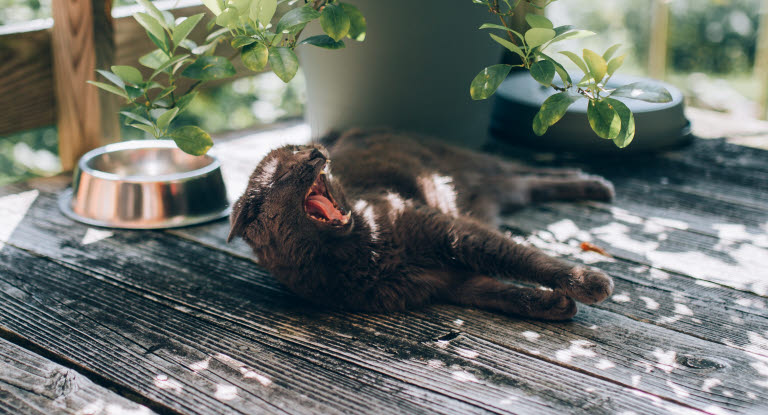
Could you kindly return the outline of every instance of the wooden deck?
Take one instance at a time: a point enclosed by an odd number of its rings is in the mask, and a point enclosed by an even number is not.
[[[622,158],[593,163],[589,170],[606,176],[617,185],[616,203],[548,204],[526,210],[505,220],[510,234],[559,255],[603,269],[615,278],[615,295],[600,306],[582,306],[573,322],[555,323],[527,320],[442,304],[409,313],[382,315],[330,312],[307,305],[279,286],[252,258],[244,243],[225,244],[228,222],[168,231],[111,231],[80,225],[59,214],[56,195],[69,184],[67,176],[36,180],[0,189],[0,414],[76,414],[431,413],[622,414],[645,413],[768,414],[768,151],[739,146],[721,139],[699,140],[686,149],[654,157]],[[216,144],[233,196],[262,154],[283,141],[301,141],[309,135],[305,125],[290,126]],[[739,124],[740,132],[730,134],[742,143],[768,133],[768,127]],[[582,240],[605,248],[613,258],[580,250]],[[702,135],[715,133],[713,118],[705,114],[698,123]]]

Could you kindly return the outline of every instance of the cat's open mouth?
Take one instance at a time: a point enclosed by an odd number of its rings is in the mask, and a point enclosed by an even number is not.
[[[346,225],[349,221],[352,213],[347,211],[343,208],[339,206],[329,191],[326,172],[324,167],[310,188],[304,200],[304,208],[310,218],[317,221],[327,223],[336,226],[341,226]]]

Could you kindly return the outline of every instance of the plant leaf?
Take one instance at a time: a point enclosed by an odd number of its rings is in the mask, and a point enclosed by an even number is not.
[[[573,30],[573,26],[571,25],[564,25],[556,27],[552,30],[555,30],[556,36],[558,36],[566,32]]]
[[[146,0],[136,0],[147,12],[151,16],[159,22],[162,26],[166,28],[168,27],[165,21],[165,17],[164,17],[162,12],[150,1]]]
[[[216,18],[216,23],[217,25],[231,29],[234,29],[239,23],[240,16],[237,9],[233,7],[228,7],[220,13]]]
[[[217,16],[222,12],[223,8],[223,3],[225,2],[221,2],[217,0],[201,0],[208,9],[209,9]]]
[[[599,55],[595,52],[588,49],[583,49],[583,56],[590,73],[596,82],[599,83],[605,77],[607,70],[607,64],[605,60]]]
[[[622,102],[612,98],[607,98],[606,100],[612,106],[619,116],[621,123],[621,128],[618,135],[613,140],[616,146],[620,148],[623,148],[629,145],[633,140],[635,133],[635,122],[633,112]]]
[[[137,69],[133,67],[129,66],[121,65],[111,66],[111,71],[124,81],[135,85],[139,85],[143,82],[143,78],[141,72]]]
[[[589,123],[595,133],[600,137],[606,139],[613,139],[617,137],[621,129],[621,120],[617,112],[607,100],[598,101],[594,100],[589,101],[587,113]]]
[[[169,59],[167,55],[160,49],[157,49],[139,58],[139,63],[146,67],[152,69],[156,69]]]
[[[497,29],[505,31],[508,31],[508,28],[498,24],[487,23],[480,25],[479,29]]]
[[[207,35],[205,41],[206,43],[211,42],[221,36],[230,32],[227,28],[221,28]]]
[[[97,86],[97,87],[109,92],[128,99],[127,93],[123,90],[112,85],[100,82],[88,80],[87,83]]]
[[[150,76],[147,80],[152,80],[158,75],[172,66],[186,59],[190,56],[188,53],[183,55],[177,55],[172,58],[167,60],[160,65],[155,70]]]
[[[126,111],[122,111],[119,113],[133,120],[150,126],[153,125],[149,120],[143,117],[133,113]]]
[[[548,87],[551,85],[555,75],[556,69],[555,65],[551,62],[547,60],[540,60],[531,65],[530,69],[530,73],[533,78],[538,82],[543,85]]]
[[[153,136],[157,137],[156,129],[152,126],[145,125],[141,124],[129,124],[129,126],[142,130],[152,135]]]
[[[172,38],[175,45],[179,45],[183,42],[204,16],[205,15],[201,13],[189,17],[184,20],[176,26],[173,30],[173,34]]]
[[[133,16],[138,23],[145,28],[145,30],[156,38],[156,39],[165,44],[166,35],[162,24],[156,19],[148,14],[141,12],[134,14]]]
[[[104,70],[96,70],[97,73],[101,74],[101,75],[121,89],[124,89],[125,87],[124,81],[117,75],[111,72]]]
[[[365,40],[367,28],[367,23],[365,18],[358,8],[348,3],[340,3],[341,6],[345,13],[349,17],[350,23],[350,29],[348,35],[351,39],[361,42]]]
[[[572,83],[569,73],[567,71],[561,64],[551,57],[539,51],[539,56],[551,62],[555,65],[555,69],[558,74],[566,87],[570,86]]]
[[[286,47],[276,47],[269,50],[269,56],[268,60],[271,68],[280,79],[287,83],[293,78],[298,70],[299,66],[298,60],[294,52],[290,49]]]
[[[190,65],[186,67],[182,73],[182,76],[194,79],[206,81],[211,80],[227,78],[235,75],[236,71],[231,62],[226,58],[219,56],[202,56]]]
[[[579,56],[572,52],[566,51],[562,51],[558,53],[560,53],[564,55],[570,59],[573,63],[577,65],[582,72],[586,75],[588,75],[589,71],[584,61]]]
[[[509,50],[517,54],[523,58],[525,58],[525,54],[521,48],[513,43],[507,40],[493,34],[490,34],[490,37],[497,42]]]
[[[193,93],[188,93],[182,96],[176,100],[176,107],[179,108],[179,112],[183,112],[186,108],[194,99],[197,96],[198,92],[196,91],[191,92]]]
[[[236,36],[231,42],[231,46],[235,49],[238,49],[243,47],[254,43],[257,42],[257,39],[249,36],[239,35],[240,36]]]
[[[570,93],[566,91],[551,95],[545,100],[537,114],[535,116],[533,122],[533,129],[535,134],[540,136],[546,133],[547,129],[559,121],[566,113],[568,108],[582,96]]]
[[[162,131],[166,130],[179,111],[179,107],[175,107],[166,111],[161,115],[157,119],[157,127]]]
[[[277,5],[277,0],[261,0],[257,1],[252,1],[251,3],[250,18],[255,21],[259,22],[262,26],[266,27],[270,22],[276,11]]]
[[[551,41],[547,42],[547,46],[562,41],[570,39],[575,39],[589,37],[595,35],[595,33],[587,30],[571,30],[558,35],[554,38]]]
[[[128,99],[132,101],[140,97],[145,93],[142,89],[128,85],[126,85],[125,89],[128,95]]]
[[[641,82],[632,83],[619,87],[610,94],[611,97],[623,97],[655,103],[664,103],[672,101],[672,96],[668,90],[659,84],[641,81]]]
[[[533,28],[526,31],[525,36],[526,43],[529,48],[533,48],[541,45],[551,40],[555,37],[555,32],[553,29],[541,28]]]
[[[305,39],[298,44],[304,44],[313,45],[319,47],[327,49],[340,49],[345,47],[345,43],[342,41],[336,41],[330,37],[326,35],[315,35],[317,36],[312,36]]]
[[[199,156],[204,155],[213,146],[213,141],[208,133],[196,126],[183,126],[172,131],[169,135],[181,150],[189,154]]]
[[[612,76],[622,65],[626,56],[627,55],[622,55],[617,57],[610,60],[607,65],[607,75]]]
[[[528,13],[525,17],[526,22],[530,25],[531,28],[536,28],[553,29],[554,26],[550,20],[544,16],[530,13]]]
[[[263,43],[254,43],[243,47],[240,56],[245,67],[252,71],[258,72],[263,70],[267,66],[269,55],[269,50]]]
[[[498,64],[484,68],[472,81],[470,87],[470,94],[473,100],[481,100],[486,99],[492,95],[497,90],[499,86],[504,80],[512,69],[512,65]]]
[[[610,61],[613,56],[617,50],[621,47],[621,44],[615,44],[608,48],[602,56],[605,61]]]
[[[295,8],[289,11],[282,16],[277,25],[275,31],[277,33],[282,33],[294,27],[302,25],[320,17],[320,12],[307,5],[301,7]]]
[[[157,101],[169,95],[176,90],[177,86],[170,86],[161,90],[154,99],[153,101]]]
[[[337,41],[341,39],[349,33],[351,27],[351,23],[349,18],[346,14],[341,6],[334,4],[329,4],[324,7],[321,13],[320,19],[321,27],[326,34]]]

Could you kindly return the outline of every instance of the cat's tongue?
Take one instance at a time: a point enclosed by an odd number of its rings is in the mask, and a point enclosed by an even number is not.
[[[329,199],[322,195],[314,194],[307,198],[306,203],[307,207],[322,215],[324,217],[331,221],[335,219],[341,220],[345,219],[339,210],[334,207],[332,202]]]

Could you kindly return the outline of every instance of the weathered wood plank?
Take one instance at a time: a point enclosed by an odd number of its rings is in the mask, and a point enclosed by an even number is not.
[[[764,296],[768,294],[768,233],[764,232],[752,234],[732,225],[727,225],[721,229],[723,238],[697,233],[669,226],[662,218],[651,220],[615,208],[612,212],[575,204],[558,204],[528,209],[508,219],[507,223],[512,226],[530,232],[541,230],[536,236],[576,245],[583,241],[592,241],[603,247],[614,256],[660,269],[685,275],[707,282],[715,283]]]
[[[96,384],[78,372],[60,365],[16,345],[0,337],[0,414],[19,415],[34,415],[65,414],[80,415],[84,414],[99,415],[107,415],[117,413],[129,413],[137,415],[148,415],[156,413],[146,407],[131,401],[107,389]]]
[[[247,261],[238,260],[187,242],[148,234],[121,233],[99,242],[99,254],[78,250],[78,235],[64,235],[74,230],[71,224],[54,225],[56,218],[48,218],[45,231],[42,223],[20,228],[11,242],[89,270],[110,275],[122,283],[150,292],[153,297],[181,302],[188,307],[258,330],[274,330],[276,323],[281,337],[303,342],[307,338],[316,338],[326,330],[332,331],[322,336],[320,342],[312,342],[310,346],[328,350],[334,338],[343,337],[359,339],[366,338],[370,344],[379,343],[367,327],[368,333],[346,327],[337,327],[337,318],[327,322],[314,320],[311,329],[294,323],[280,312],[287,301],[275,292],[275,282]],[[732,386],[744,384],[743,377],[758,377],[750,365],[753,361],[745,352],[701,340],[597,310],[599,318],[642,339],[637,350],[626,350],[624,344],[617,344],[610,332],[597,331],[599,343],[611,351],[605,355],[596,354],[569,364],[581,371],[602,377],[607,375],[596,368],[602,358],[636,363],[642,368],[659,364],[660,359],[653,354],[660,348],[693,355],[712,352],[729,363],[716,375],[723,378],[727,394]],[[733,409],[753,404],[754,399],[740,395],[734,399],[712,392],[700,393],[699,373],[672,371],[649,376],[644,391],[695,406],[717,405]],[[454,328],[428,321],[412,322],[409,314],[407,326],[396,323],[404,319],[399,316],[387,317],[387,323],[372,330],[395,340],[415,336],[420,345],[430,347],[420,355],[441,353],[441,342],[431,341]],[[491,356],[498,362],[510,360],[514,344],[500,348],[483,339],[483,333],[478,331],[476,343],[485,345],[478,353]],[[628,367],[609,374],[612,381],[632,387],[632,376],[640,374]],[[564,328],[561,340],[565,350],[582,340],[593,342]],[[143,257],[154,258],[150,267],[168,278],[147,280],[148,265],[133,263]],[[538,327],[529,322],[510,320],[503,330],[511,330],[509,326],[520,325],[519,332],[536,331]],[[364,353],[353,349],[354,345],[341,344],[327,353]],[[668,381],[680,386],[688,395],[682,398],[669,389]],[[407,342],[388,348],[389,353],[412,348]],[[752,387],[740,393],[750,393],[759,398],[761,390]],[[231,278],[235,276],[259,288],[255,290]],[[206,276],[206,283],[194,283],[198,272]],[[376,370],[389,370],[400,362],[396,361]],[[118,271],[128,268],[123,263],[131,265],[127,275],[117,275]],[[503,367],[493,368],[500,372],[499,376],[510,370]],[[355,315],[344,315],[344,320],[354,321]],[[479,370],[476,375],[486,379],[488,375]],[[456,312],[450,321],[463,318]],[[183,252],[191,258],[179,258],[179,252]],[[204,265],[195,258],[206,257]],[[38,213],[33,212],[27,217],[32,220]],[[361,322],[359,326],[370,326],[370,322]]]
[[[273,340],[267,344],[258,336],[242,337],[230,328],[205,323],[179,303],[163,305],[125,290],[118,290],[103,276],[94,275],[89,277],[50,261],[34,257],[6,246],[0,254],[2,260],[0,282],[0,325],[37,344],[163,406],[185,413],[251,413],[255,411],[267,413],[422,413],[428,411],[459,414],[487,412],[480,409],[403,382],[288,343]]]

